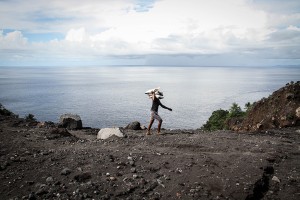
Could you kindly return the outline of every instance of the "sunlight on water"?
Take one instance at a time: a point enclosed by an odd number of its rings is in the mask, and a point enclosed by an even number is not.
[[[51,121],[58,122],[60,115],[66,113],[75,113],[81,116],[84,126],[100,127],[124,126],[133,121],[139,121],[146,126],[149,119],[149,111],[152,103],[144,93],[148,89],[160,86],[165,97],[161,102],[165,105],[172,108],[173,112],[160,108],[159,112],[164,120],[163,128],[199,128],[208,118],[212,111],[221,108],[227,110],[234,101],[244,108],[244,103],[256,101],[268,96],[274,91],[285,85],[287,82],[300,80],[300,68],[246,68],[224,67],[118,67],[66,67],[62,68],[28,67],[17,68],[9,67],[0,67],[0,102],[9,109],[21,116],[25,116],[29,113],[34,114],[39,121]]]

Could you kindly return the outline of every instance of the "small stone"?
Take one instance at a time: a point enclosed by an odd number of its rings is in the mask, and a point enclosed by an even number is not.
[[[20,159],[20,162],[26,162],[26,158],[24,157],[20,157],[19,161]]]
[[[36,200],[37,199],[34,193],[30,193],[28,196],[28,200]]]
[[[46,184],[38,184],[39,188],[45,188],[46,186]]]
[[[31,154],[30,151],[28,151],[28,150],[24,152],[26,155],[30,155]]]
[[[116,178],[111,176],[110,178],[109,176],[110,181],[116,181]]]
[[[135,163],[134,161],[130,161],[129,163],[132,167],[133,165],[134,167]]]
[[[53,184],[56,185],[60,185],[62,183],[59,181],[57,181]]]
[[[299,118],[300,118],[300,107],[298,107],[295,112],[296,112],[296,116]]]
[[[136,173],[136,168],[131,168],[131,172],[134,173]]]
[[[39,189],[38,189],[35,194],[39,196],[44,195],[42,194],[47,194],[48,192],[44,187]]]
[[[61,172],[61,175],[69,175],[71,172],[72,171],[68,168],[64,168]]]
[[[164,189],[165,187],[166,186],[162,183],[164,182],[159,179],[157,179],[157,183],[163,187]]]
[[[280,183],[280,181],[278,177],[274,176],[273,175],[272,181],[274,181]]]
[[[133,178],[135,179],[139,177],[138,176],[137,174],[133,174]]]
[[[263,125],[260,123],[259,122],[256,126],[257,129],[262,129]]]
[[[116,176],[123,176],[123,174],[119,172],[118,173],[117,171]]]
[[[51,177],[49,177],[46,179],[46,183],[47,181],[49,183],[54,181],[55,180]]]
[[[32,181],[27,181],[26,183],[29,185],[32,185],[36,182]]]
[[[134,159],[130,156],[129,155],[127,159],[129,160],[133,160]]]

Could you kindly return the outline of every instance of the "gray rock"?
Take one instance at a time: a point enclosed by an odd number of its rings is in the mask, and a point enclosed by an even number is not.
[[[136,179],[138,178],[138,175],[137,174],[133,174],[133,178]]]
[[[78,182],[85,182],[89,179],[91,178],[91,173],[87,172],[80,174],[74,176],[74,179]]]
[[[54,181],[55,180],[51,177],[48,177],[46,180],[46,182],[50,183]]]
[[[272,181],[274,181],[280,183],[280,179],[278,177],[274,176],[273,175]]]
[[[136,121],[135,121],[131,123],[126,126],[126,129],[137,130],[141,130],[141,126],[140,122]]]
[[[71,114],[64,114],[60,116],[60,120],[59,125],[64,128],[73,129],[82,129],[82,121],[79,115]]]
[[[66,137],[72,136],[71,135],[66,128],[54,128],[50,130],[50,134],[55,135]]]
[[[20,157],[20,162],[26,162],[27,161],[25,157]]]
[[[48,192],[46,189],[47,188],[42,187],[44,188],[40,188],[34,193],[39,196],[49,193]]]
[[[28,200],[36,200],[37,199],[34,193],[33,192],[28,195]]]
[[[129,164],[132,166],[136,165],[135,164],[135,162],[131,160],[130,162],[129,160]]]
[[[131,168],[131,172],[134,173],[136,173],[136,168]]]
[[[61,175],[69,175],[71,172],[72,171],[68,168],[64,168],[61,172]]]

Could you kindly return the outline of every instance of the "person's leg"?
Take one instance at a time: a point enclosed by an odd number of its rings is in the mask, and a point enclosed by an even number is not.
[[[162,122],[164,120],[160,119],[158,123],[158,129],[157,133],[159,136],[160,133]]]
[[[150,131],[153,123],[154,121],[155,120],[151,118],[148,126],[146,135],[150,135],[152,133]]]

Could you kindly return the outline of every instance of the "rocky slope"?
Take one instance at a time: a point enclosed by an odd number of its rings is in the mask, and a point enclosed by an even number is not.
[[[122,138],[112,137],[106,140],[97,140],[96,135],[99,129],[85,129],[73,131],[62,128],[57,128],[54,124],[48,123],[38,124],[33,121],[21,119],[13,115],[0,115],[0,199],[144,199],[284,199],[295,200],[300,198],[300,158],[300,131],[297,127],[271,130],[257,134],[239,134],[229,131],[209,132],[202,132],[198,130],[163,130],[160,136],[155,135],[145,136],[145,132],[141,130],[125,130],[126,137]]]
[[[253,108],[249,112],[243,120],[241,124],[235,125],[231,127],[232,130],[241,131],[260,131],[269,129],[289,127],[296,126],[300,125],[300,81],[293,83],[294,82],[289,83],[285,86],[274,92],[268,98],[264,98],[254,104]]]

